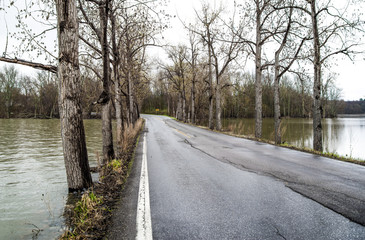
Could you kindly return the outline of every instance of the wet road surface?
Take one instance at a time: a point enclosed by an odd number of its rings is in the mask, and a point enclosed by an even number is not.
[[[153,239],[365,239],[365,167],[329,159],[305,153],[226,135],[180,123],[166,117],[145,115],[146,123],[145,132],[149,186],[150,211],[152,226]],[[141,146],[137,155],[134,172],[131,176],[129,185],[122,201],[126,207],[117,212],[109,239],[134,238],[136,234],[136,213],[142,153]],[[125,216],[123,221],[117,220]]]

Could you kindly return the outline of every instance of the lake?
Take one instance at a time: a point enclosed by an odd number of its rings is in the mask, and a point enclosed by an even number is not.
[[[0,239],[32,239],[40,229],[37,239],[54,239],[62,233],[63,219],[62,215],[67,198],[67,184],[62,152],[60,133],[60,122],[56,119],[49,120],[29,119],[0,119]],[[344,155],[365,159],[365,116],[357,118],[349,118],[327,119],[323,120],[324,132],[324,145],[325,151],[334,152]],[[308,119],[285,119],[282,125],[284,133],[282,140],[299,147],[312,147],[312,121]],[[90,166],[96,166],[96,155],[101,152],[101,120],[84,120]],[[230,128],[237,134],[254,134],[254,119],[223,119],[223,128]],[[273,119],[264,119],[263,126],[263,138],[273,139]]]
[[[359,115],[356,117],[345,116],[340,118],[328,119],[322,119],[323,135],[323,147],[325,152],[336,153],[340,155],[355,158],[359,158],[365,160],[365,115]],[[312,119],[292,118],[282,120],[282,141],[294,146],[302,148],[312,148],[313,136],[313,124]],[[253,136],[255,130],[254,119],[223,119],[222,124],[224,129],[231,130],[233,133],[238,134]],[[274,141],[274,119],[270,118],[265,118],[263,121],[263,137],[261,138]]]
[[[0,119],[0,239],[35,239],[37,232],[41,229],[36,239],[54,239],[62,233],[63,223],[63,214],[64,206],[67,200],[67,185],[60,134],[60,121],[56,119],[49,120],[31,119]],[[96,152],[101,153],[101,120],[84,120],[90,166],[96,166]]]

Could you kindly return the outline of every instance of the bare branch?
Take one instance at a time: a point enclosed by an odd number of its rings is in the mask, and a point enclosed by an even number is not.
[[[15,58],[13,59],[4,57],[0,57],[0,61],[22,65],[23,65],[35,68],[36,69],[45,70],[53,73],[57,73],[57,67],[52,65],[46,65],[41,63],[37,63],[20,59]]]

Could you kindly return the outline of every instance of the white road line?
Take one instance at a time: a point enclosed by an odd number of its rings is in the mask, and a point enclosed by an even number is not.
[[[137,234],[136,237],[137,240],[153,240],[152,233],[151,214],[150,209],[149,186],[148,178],[147,159],[147,150],[146,137],[146,133],[144,133],[143,150],[142,163],[140,180],[139,189],[138,199],[136,225]]]

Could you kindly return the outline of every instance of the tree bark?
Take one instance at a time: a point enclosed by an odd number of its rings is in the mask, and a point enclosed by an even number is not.
[[[194,124],[195,124],[195,77],[196,79],[195,73],[196,75],[195,70],[195,69],[193,66],[193,74],[191,96],[192,100],[191,98],[191,123]]]
[[[182,112],[183,122],[186,122],[186,99],[185,82],[185,76],[183,68],[183,60],[182,58],[179,62],[180,66],[182,82],[183,86],[181,87],[183,88],[182,91]]]
[[[183,92],[182,103],[182,112],[183,122],[186,122],[186,102],[185,91]]]
[[[301,96],[302,112],[302,116],[303,118],[306,117],[305,108],[305,102],[304,87],[304,80],[301,80]]]
[[[321,67],[320,48],[319,35],[317,19],[316,6],[315,7],[316,1],[314,0],[309,1],[311,8],[311,13],[313,33],[314,55],[314,73],[313,96],[313,149],[321,152],[323,151],[322,140],[322,133],[321,114],[322,110],[321,101]]]
[[[211,43],[210,34],[208,30],[208,66],[209,70],[208,71],[209,77],[208,75],[209,87],[209,120],[208,124],[209,129],[214,129],[213,116],[213,102],[214,92],[212,76],[212,62]]]
[[[120,79],[119,70],[120,58],[118,49],[116,41],[116,22],[114,12],[111,16],[112,34],[112,46],[114,59],[113,63],[113,67],[115,92],[115,100],[116,122],[116,139],[117,143],[116,150],[116,157],[117,159],[121,159],[122,152],[123,136],[123,130],[124,126],[123,119],[123,115],[122,108],[123,110],[122,101],[122,97]]]
[[[103,156],[102,165],[106,164],[107,162],[115,157],[114,149],[113,144],[112,127],[111,108],[112,106],[110,90],[111,90],[110,81],[110,70],[109,47],[107,39],[108,18],[109,8],[109,0],[105,0],[104,4],[100,4],[99,8],[101,29],[102,36],[101,39],[102,52],[103,64],[103,91],[105,94],[105,102],[102,103],[102,126],[103,148]]]
[[[130,70],[127,70],[127,75],[128,89],[128,93],[129,111],[129,122],[130,124],[134,124],[134,118],[133,114],[134,110],[134,105],[133,88],[133,81],[130,72]],[[131,66],[130,64],[129,66]]]
[[[63,147],[63,151],[69,191],[79,190],[90,187],[92,183],[88,159],[82,115],[81,99],[80,92],[81,87],[78,50],[78,30],[77,13],[75,1],[63,0],[56,0],[58,37],[59,49],[59,58],[58,75],[60,87],[59,102],[60,110],[61,132]]]
[[[280,126],[281,122],[280,103],[280,87],[279,83],[280,79],[279,74],[279,57],[280,51],[275,52],[275,71],[274,90],[274,123],[275,139],[275,143],[277,144],[281,144],[281,133]]]
[[[216,90],[215,94],[216,104],[216,128],[218,131],[222,130],[221,115],[221,87],[220,85],[218,71],[216,71]]]
[[[178,94],[178,99],[176,113],[176,118],[181,121],[183,117],[182,108],[183,102],[182,104],[183,100],[182,93],[180,90]]]
[[[262,77],[261,56],[262,52],[261,39],[261,10],[259,5],[259,1],[256,1],[256,44],[255,65],[256,65],[255,72],[255,127],[255,137],[257,138],[261,138],[262,136]]]
[[[115,154],[113,146],[112,124],[111,110],[112,106],[112,102],[110,99],[106,104],[102,105],[102,126],[103,146],[103,160],[102,165],[109,163],[107,162],[115,158]]]

